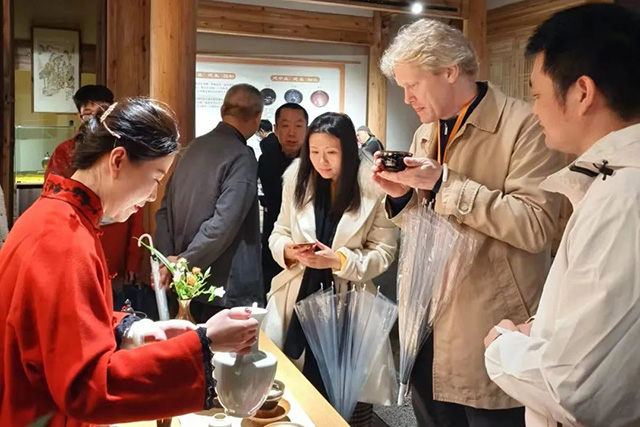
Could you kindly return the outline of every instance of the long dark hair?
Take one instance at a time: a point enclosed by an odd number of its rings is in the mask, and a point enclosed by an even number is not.
[[[310,201],[315,201],[317,195],[320,190],[330,188],[330,181],[321,177],[311,164],[309,142],[310,136],[314,134],[329,134],[339,139],[341,147],[341,168],[340,175],[337,181],[337,191],[332,204],[332,214],[339,216],[346,212],[359,210],[361,202],[360,188],[358,180],[360,161],[356,134],[354,126],[348,115],[328,112],[319,116],[310,124],[300,155],[301,161],[299,170],[297,174],[294,200],[297,207],[300,208]],[[308,191],[309,187],[313,191]]]
[[[179,149],[179,133],[175,116],[169,107],[152,99],[139,97],[125,99],[110,107],[105,111],[100,111],[81,126],[75,138],[75,146],[72,165],[78,169],[89,169],[97,160],[117,146],[124,147],[130,160],[136,162],[164,157],[173,153]]]

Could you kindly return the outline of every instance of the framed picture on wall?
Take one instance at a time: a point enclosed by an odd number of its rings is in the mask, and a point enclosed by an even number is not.
[[[32,28],[33,51],[32,66],[33,92],[33,112],[72,113],[78,112],[72,100],[74,94],[80,87],[80,31],[40,28]]]

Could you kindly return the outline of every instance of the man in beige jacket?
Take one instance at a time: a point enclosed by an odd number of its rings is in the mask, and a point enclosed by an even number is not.
[[[416,132],[411,149],[415,157],[405,159],[407,170],[396,173],[384,171],[379,160],[374,168],[374,179],[387,193],[387,212],[400,227],[406,213],[424,199],[435,200],[435,212],[456,221],[474,234],[478,243],[478,252],[470,264],[469,274],[460,282],[450,304],[434,326],[434,332],[419,352],[412,374],[413,406],[420,426],[455,427],[502,426],[515,427],[524,425],[524,411],[521,404],[509,397],[490,380],[484,367],[483,340],[487,330],[503,318],[512,318],[522,323],[535,312],[550,262],[550,245],[557,230],[560,199],[539,189],[540,181],[563,166],[562,156],[546,149],[539,124],[527,103],[506,96],[488,82],[477,82],[478,63],[472,48],[459,30],[434,20],[421,20],[401,30],[384,55],[381,63],[382,71],[405,90],[405,102],[415,110],[423,124]]]

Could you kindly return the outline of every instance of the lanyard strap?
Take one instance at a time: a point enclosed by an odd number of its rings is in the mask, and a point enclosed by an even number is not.
[[[454,126],[448,136],[445,146],[444,153],[440,153],[442,149],[440,140],[441,130],[440,128],[441,124],[438,120],[437,144],[438,152],[438,161],[441,165],[446,162],[446,157],[449,146],[455,136],[459,130],[470,107],[475,97],[466,103],[460,112]]]

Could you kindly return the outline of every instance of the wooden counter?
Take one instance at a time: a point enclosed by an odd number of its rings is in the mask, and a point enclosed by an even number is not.
[[[344,420],[329,403],[302,374],[284,354],[273,343],[261,330],[260,333],[260,349],[272,353],[277,358],[278,362],[276,378],[283,382],[310,419],[314,422],[317,427],[323,427],[327,426],[336,427],[348,427],[348,425]],[[156,421],[148,421],[121,425],[128,427],[156,427]],[[178,419],[174,417],[171,427],[181,427]]]

